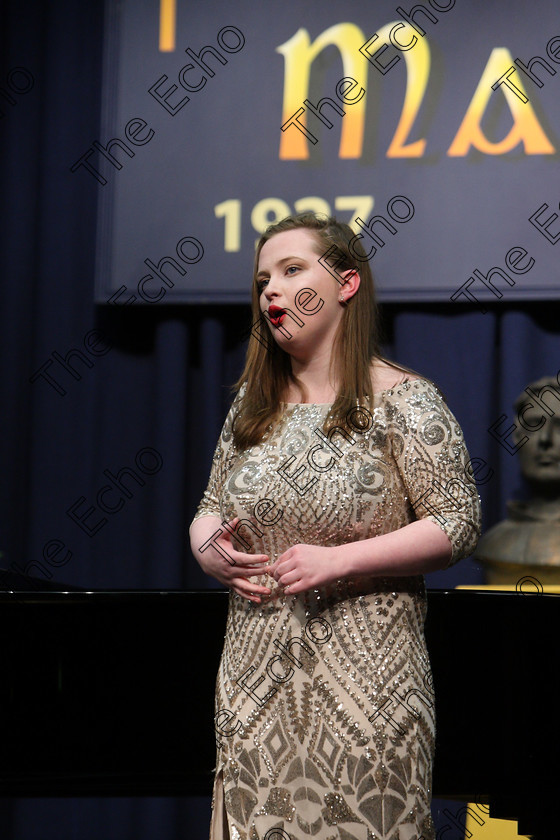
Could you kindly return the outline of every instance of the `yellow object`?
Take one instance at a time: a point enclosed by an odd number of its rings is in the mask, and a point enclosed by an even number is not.
[[[495,819],[487,816],[485,818],[481,815],[480,819],[485,819],[484,824],[480,825],[468,811],[465,828],[465,838],[472,840],[516,840],[519,838],[525,838],[529,840],[528,835],[519,835],[517,832],[518,821],[510,820]]]
[[[560,585],[554,584],[538,584],[530,582],[537,580],[532,578],[524,580],[523,578],[515,585],[496,584],[492,585],[487,584],[467,585],[460,585],[455,587],[455,589],[483,590],[486,591],[517,591],[521,594],[526,594],[542,592],[547,593],[560,594]]]
[[[171,52],[175,50],[176,11],[176,0],[160,0],[160,21],[159,44],[159,50],[163,52]]]
[[[456,836],[462,825],[462,818],[466,818],[465,823],[464,840],[531,840],[530,836],[517,834],[517,828],[518,824],[516,820],[507,820],[491,818],[489,814],[489,806],[477,803],[468,803],[462,806],[454,813],[449,808],[444,808],[438,819],[439,827],[437,831],[437,840],[446,840],[447,832],[452,832],[449,839]],[[446,822],[442,821],[447,818]]]

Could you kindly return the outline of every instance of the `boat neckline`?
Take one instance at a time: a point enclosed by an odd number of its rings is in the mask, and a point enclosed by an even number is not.
[[[374,392],[373,396],[375,397],[383,394],[390,393],[404,386],[409,386],[415,382],[422,382],[430,384],[429,381],[422,377],[416,377],[413,379],[408,379],[389,388]],[[289,403],[281,403],[288,407],[302,406],[319,407],[331,406],[335,403],[297,403],[287,402]]]

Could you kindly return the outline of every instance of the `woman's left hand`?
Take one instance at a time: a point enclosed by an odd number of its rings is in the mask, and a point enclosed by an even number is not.
[[[290,594],[296,594],[325,585],[343,576],[340,558],[337,558],[337,547],[326,547],[302,544],[297,544],[286,551],[271,565],[260,570],[269,574]]]

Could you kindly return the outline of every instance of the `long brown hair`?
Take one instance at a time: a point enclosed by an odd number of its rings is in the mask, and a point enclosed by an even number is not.
[[[334,217],[320,218],[313,214],[307,213],[288,217],[268,227],[258,242],[255,255],[252,290],[252,323],[265,328],[250,335],[244,371],[233,387],[238,391],[246,382],[246,389],[233,429],[234,441],[238,448],[245,449],[258,444],[280,419],[283,411],[282,399],[287,392],[290,383],[295,383],[304,401],[307,397],[306,387],[292,373],[290,356],[276,344],[271,336],[268,341],[262,341],[262,334],[270,331],[259,305],[260,292],[257,283],[258,262],[262,248],[270,238],[279,233],[303,228],[312,231],[318,257],[325,259],[328,252],[327,265],[335,267],[336,274],[353,269],[359,272],[361,280],[358,290],[346,304],[335,336],[331,357],[331,371],[340,391],[325,420],[323,431],[343,425],[351,412],[355,412],[356,406],[366,401],[373,406],[373,389],[371,375],[371,365],[374,359],[386,360],[380,355],[378,333],[378,311],[372,273],[364,250],[360,241],[348,225],[338,222]],[[411,372],[406,368],[390,363],[400,370]]]

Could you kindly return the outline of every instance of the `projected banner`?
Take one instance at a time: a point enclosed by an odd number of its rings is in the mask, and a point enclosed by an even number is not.
[[[370,257],[381,300],[477,303],[559,297],[560,25],[553,0],[530,5],[520,0],[431,0],[414,4],[328,0],[318,3],[196,2],[157,0],[107,2],[101,136],[78,153],[70,168],[86,189],[96,189],[99,197],[96,297],[98,303],[248,302],[255,241],[268,224],[295,212],[312,211],[334,215],[350,224]]]

